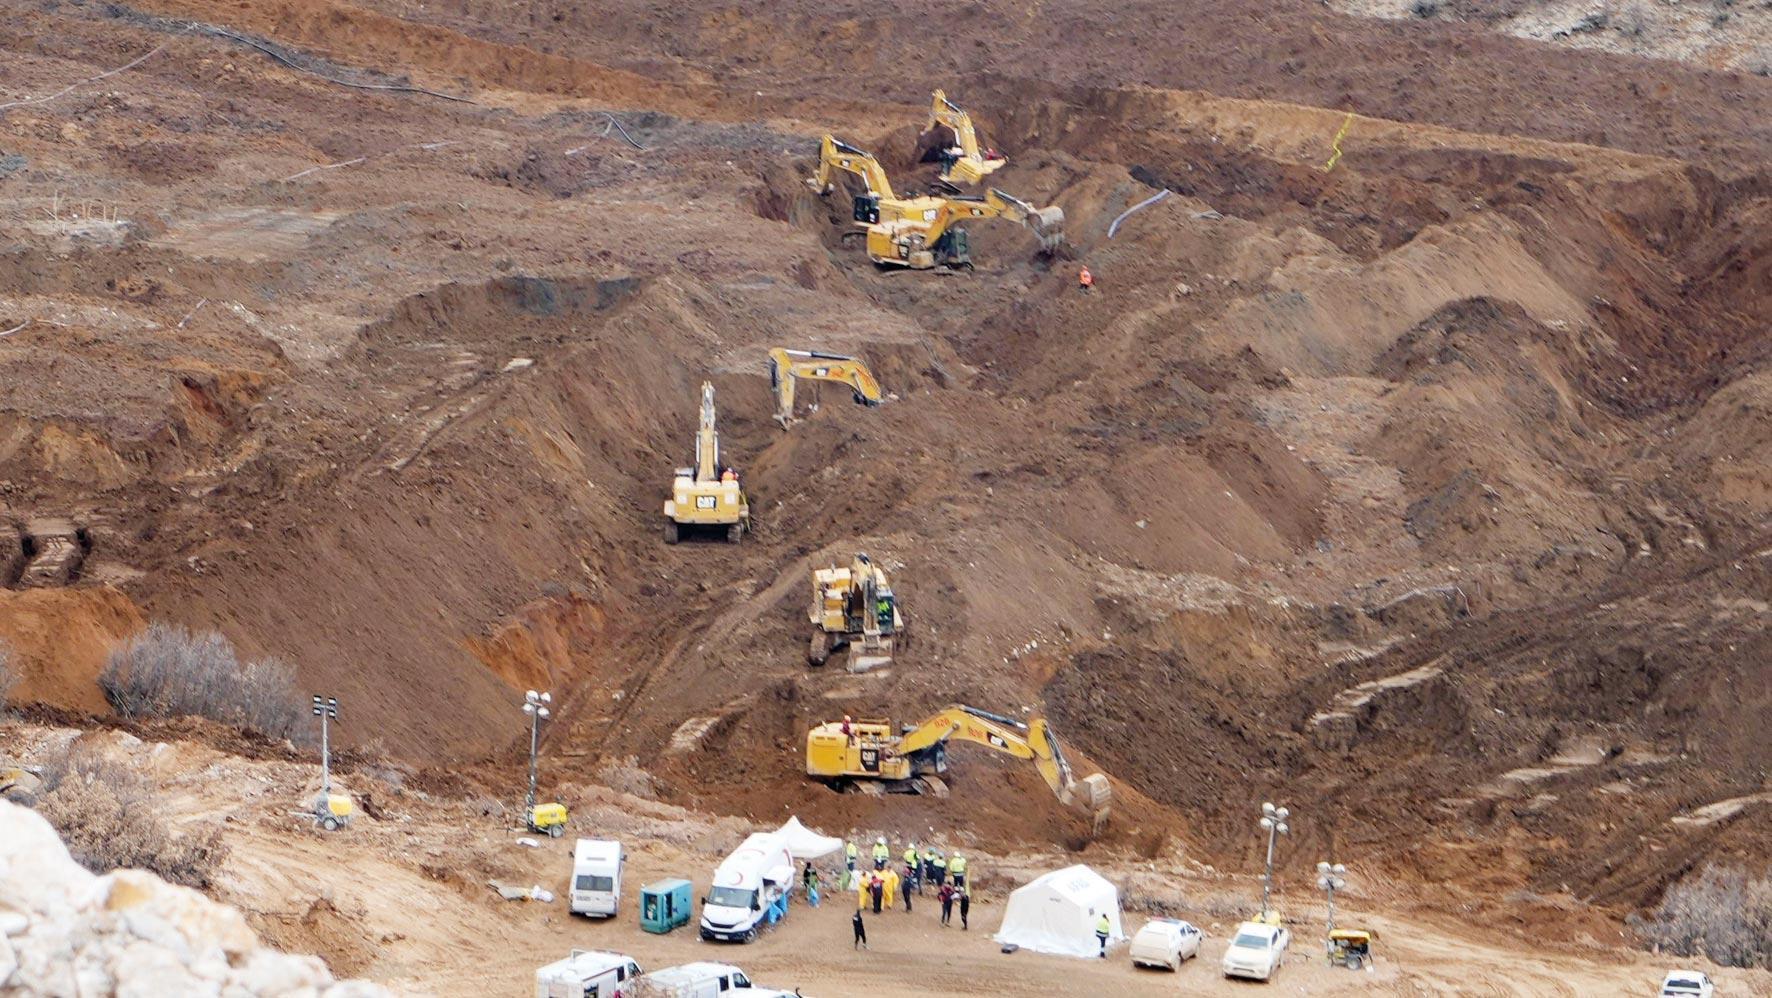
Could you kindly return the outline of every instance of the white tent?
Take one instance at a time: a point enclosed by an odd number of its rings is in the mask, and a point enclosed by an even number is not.
[[[1011,893],[996,941],[1039,952],[1080,957],[1095,957],[1099,951],[1096,929],[1099,917],[1105,912],[1110,922],[1109,946],[1124,940],[1117,887],[1083,864],[1046,873]]]
[[[836,851],[842,846],[842,839],[825,836],[808,829],[795,817],[791,817],[778,831],[786,839],[790,852],[795,859],[801,861],[817,859]]]

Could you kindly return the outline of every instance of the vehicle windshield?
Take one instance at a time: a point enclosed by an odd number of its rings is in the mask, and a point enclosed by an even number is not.
[[[748,988],[752,987],[751,983],[747,977],[741,972],[735,972],[732,976],[732,983],[733,987],[744,988]]]
[[[1702,987],[1699,981],[1691,979],[1670,979],[1664,983],[1664,993],[1670,992],[1681,993],[1691,993],[1696,994],[1702,992]]]
[[[593,891],[608,892],[613,890],[613,878],[608,876],[592,875],[577,875],[574,889],[580,891]]]
[[[707,903],[712,905],[747,909],[753,906],[756,895],[756,891],[733,887],[714,887],[710,892],[707,899]]]
[[[1233,942],[1232,946],[1241,948],[1264,949],[1269,945],[1267,937],[1259,934],[1245,932],[1238,935]]]

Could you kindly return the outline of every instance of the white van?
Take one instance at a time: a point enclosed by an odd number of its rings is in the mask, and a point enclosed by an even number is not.
[[[751,989],[751,983],[743,971],[733,965],[709,962],[696,962],[649,973],[645,979],[645,994],[650,998],[655,995],[661,998],[716,998],[738,988]]]
[[[785,916],[790,891],[794,882],[794,863],[785,838],[778,832],[753,833],[716,869],[708,895],[704,899],[699,933],[704,940],[752,941],[764,925]]]
[[[538,969],[536,973],[535,998],[631,998],[636,994],[642,970],[633,959],[624,955],[606,952],[573,950],[568,958]]]
[[[570,913],[613,917],[618,913],[622,870],[625,859],[620,842],[580,838],[576,841],[569,895]]]

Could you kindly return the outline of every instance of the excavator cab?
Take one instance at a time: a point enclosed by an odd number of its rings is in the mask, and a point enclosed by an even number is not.
[[[878,195],[871,194],[855,195],[853,199],[853,221],[864,224],[877,224],[880,220],[880,199]]]

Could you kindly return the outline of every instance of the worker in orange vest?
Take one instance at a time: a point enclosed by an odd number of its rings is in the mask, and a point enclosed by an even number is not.
[[[1083,266],[1080,271],[1079,276],[1079,286],[1081,291],[1086,292],[1090,291],[1094,284],[1094,278],[1087,266]]]

